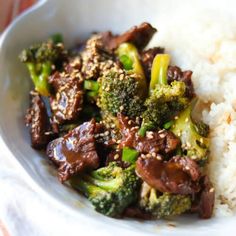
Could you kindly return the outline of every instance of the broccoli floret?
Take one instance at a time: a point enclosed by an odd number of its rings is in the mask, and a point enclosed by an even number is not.
[[[149,97],[145,102],[146,109],[142,115],[143,120],[141,130],[142,131],[146,132],[146,130],[162,127],[163,124],[172,119],[182,110],[188,105],[189,101],[184,95],[185,93],[185,84],[182,82],[174,81],[169,85],[157,84],[155,88]]]
[[[196,101],[193,101],[186,109],[179,114],[178,119],[175,120],[171,128],[171,131],[179,137],[181,141],[182,145],[182,149],[186,155],[193,159],[194,159],[201,162],[199,163],[203,165],[207,160],[208,155],[209,151],[209,138],[207,138],[207,137],[209,133],[209,127],[201,121],[200,122],[194,121],[191,115],[191,114],[195,104],[196,104]]]
[[[60,43],[55,44],[52,39],[47,41],[49,42],[45,42],[38,44],[34,45],[28,48],[23,50],[19,56],[21,62],[25,63],[27,67],[36,89],[41,95],[45,96],[49,96],[50,94],[50,89],[48,81],[48,78],[52,71],[52,67],[55,66],[56,63],[65,58],[65,51],[62,44]]]
[[[118,167],[116,163],[112,162],[107,166],[91,172],[90,174],[74,177],[71,181],[72,186],[77,189],[85,195],[91,202],[95,208],[95,210],[105,215],[112,217],[119,217],[126,207],[137,199],[137,193],[139,186],[139,178],[135,175],[134,165],[126,169],[122,169],[121,167]]]
[[[202,121],[197,121],[199,122],[195,122],[195,126],[196,130],[200,135],[204,137],[208,137],[209,133],[210,129],[209,131],[209,126]]]
[[[139,135],[144,136],[147,130],[159,128],[163,128],[164,124],[172,119],[182,110],[188,105],[189,99],[185,95],[186,87],[184,83],[179,81],[174,81],[170,84],[168,84],[167,77],[167,73],[170,57],[168,54],[159,54],[155,56],[153,61],[151,73],[151,79],[149,87],[149,96],[145,102],[146,109],[142,116],[142,125],[139,131]]]
[[[140,95],[139,82],[135,78],[129,75],[125,74],[120,74],[111,72],[106,76],[102,77],[100,80],[101,85],[99,91],[99,96],[98,100],[97,105],[101,108],[102,112],[107,112],[114,116],[117,116],[117,113],[121,112],[122,114],[127,116],[133,118],[137,116],[140,116],[143,110],[143,104],[144,100]]]
[[[139,203],[141,209],[150,214],[155,218],[164,218],[170,216],[179,215],[185,212],[191,208],[191,200],[190,196],[177,194],[165,193],[161,194],[155,190],[156,189],[149,187],[144,181],[143,186],[145,190],[142,189],[141,196]]]

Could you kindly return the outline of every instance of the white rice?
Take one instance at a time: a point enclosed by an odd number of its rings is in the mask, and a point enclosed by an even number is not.
[[[193,71],[193,80],[196,92],[204,104],[204,108],[202,114],[203,120],[210,126],[211,132],[211,144],[210,146],[211,154],[209,166],[209,174],[216,191],[216,197],[215,214],[219,216],[233,214],[236,210],[236,25],[228,16],[222,15],[218,12],[198,12],[186,12],[180,17],[172,18],[168,23],[163,17],[163,22],[159,21],[157,26],[160,26],[158,35],[152,42],[150,46],[159,45],[163,45],[172,56],[172,64],[178,65],[183,69],[189,69]]]

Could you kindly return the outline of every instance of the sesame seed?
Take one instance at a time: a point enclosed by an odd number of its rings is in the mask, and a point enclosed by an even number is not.
[[[53,133],[49,131],[44,133],[45,135],[49,135]]]
[[[124,106],[120,106],[119,110],[120,108],[120,111],[122,111],[124,110]]]
[[[117,160],[119,158],[119,154],[115,154],[114,156],[114,160]]]
[[[212,188],[208,191],[211,193],[215,191],[214,188]]]
[[[152,157],[151,154],[148,153],[146,156],[147,158],[151,158]]]
[[[159,138],[163,138],[167,135],[163,134],[158,135],[161,137]]]
[[[186,142],[186,145],[188,148],[192,146],[191,145],[189,142]]]
[[[154,152],[150,154],[153,156],[151,157],[156,157],[158,155]]]
[[[146,132],[146,137],[149,139],[153,139],[153,132]]]

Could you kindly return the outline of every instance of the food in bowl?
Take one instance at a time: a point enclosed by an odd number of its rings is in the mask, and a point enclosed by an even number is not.
[[[192,71],[182,71],[179,67],[172,65],[170,55],[165,53],[163,47],[145,48],[157,30],[148,23],[143,23],[120,35],[114,35],[110,32],[92,34],[88,40],[77,45],[73,48],[65,50],[61,35],[55,35],[45,42],[33,45],[21,52],[20,59],[27,67],[35,88],[30,93],[30,107],[27,112],[25,120],[30,132],[32,147],[38,150],[44,150],[49,160],[54,164],[58,171],[58,178],[62,183],[69,182],[71,186],[87,197],[97,211],[107,216],[114,217],[128,216],[149,219],[157,219],[185,213],[198,213],[201,218],[210,218],[213,212],[215,191],[205,170],[209,155],[209,126],[194,117],[193,111],[198,102],[191,79]]]

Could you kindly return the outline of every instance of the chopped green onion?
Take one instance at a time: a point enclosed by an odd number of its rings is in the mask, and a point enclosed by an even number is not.
[[[139,154],[140,153],[135,150],[136,149],[127,148],[129,147],[124,147],[122,151],[122,161],[123,161],[131,163],[135,163],[135,161],[136,161]]]
[[[147,127],[145,126],[143,126],[139,129],[138,134],[139,136],[144,137],[146,133],[147,129]]]
[[[98,93],[98,91],[90,91],[85,94],[89,97],[87,98],[93,98],[97,97]]]
[[[170,60],[170,56],[167,54],[160,54],[156,55],[153,61],[152,66],[151,73],[150,90],[151,91],[155,88],[157,84],[167,84],[167,72]]]
[[[147,124],[144,122],[143,122],[140,129],[139,128],[138,134],[139,136],[144,137],[147,131],[149,130],[153,130],[155,127],[153,125]]]
[[[97,81],[89,80],[85,80],[84,83],[84,89],[88,90],[97,91],[99,90],[99,83]]]
[[[125,70],[132,70],[133,68],[133,62],[131,58],[129,56],[125,55],[121,55],[119,59],[120,59],[120,61],[122,64]]]
[[[171,121],[165,123],[163,126],[164,129],[169,129],[174,123],[175,122],[171,120]]]
[[[63,42],[63,38],[62,34],[58,33],[54,34],[50,37],[50,38],[54,44],[61,43]]]

